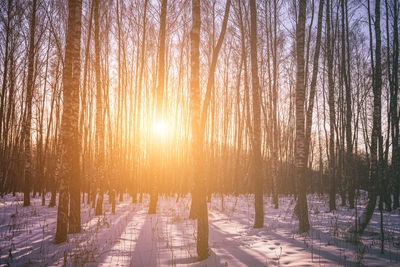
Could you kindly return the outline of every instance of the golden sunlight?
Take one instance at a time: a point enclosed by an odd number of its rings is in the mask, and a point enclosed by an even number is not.
[[[162,137],[165,137],[168,133],[168,125],[165,121],[161,120],[157,121],[155,121],[153,125],[153,131],[154,135]]]
[[[400,266],[400,8],[400,0],[45,0],[0,0],[0,266],[50,265],[97,266],[256,266],[277,265],[308,266],[327,265]]]

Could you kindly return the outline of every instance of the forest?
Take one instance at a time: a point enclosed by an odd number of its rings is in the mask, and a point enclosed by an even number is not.
[[[400,193],[399,0],[0,0],[0,266],[292,266],[388,266],[400,264]]]

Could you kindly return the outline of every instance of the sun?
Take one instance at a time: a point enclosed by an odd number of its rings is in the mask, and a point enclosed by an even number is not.
[[[168,132],[168,126],[166,122],[164,121],[155,121],[153,125],[153,131],[155,135],[160,136],[166,136]]]

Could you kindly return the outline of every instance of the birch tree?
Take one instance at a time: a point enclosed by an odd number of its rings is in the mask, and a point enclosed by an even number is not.
[[[71,191],[71,198],[74,198],[71,203],[71,208],[76,208],[76,205],[80,205],[80,202],[76,203],[76,199],[73,194],[79,194],[79,188],[71,188],[79,185],[79,173],[80,169],[79,162],[79,147],[78,130],[79,108],[79,91],[80,69],[80,50],[82,1],[78,0],[69,0],[68,5],[68,18],[66,36],[63,76],[63,109],[61,129],[61,161],[59,197],[56,234],[55,238],[56,244],[67,241],[68,219],[68,210],[69,188]],[[74,214],[71,220],[70,232],[75,232],[80,231],[80,216],[76,215],[76,211],[70,211]]]

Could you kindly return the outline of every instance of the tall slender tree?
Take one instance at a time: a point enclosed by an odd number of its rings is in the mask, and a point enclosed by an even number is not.
[[[100,0],[94,0],[94,28],[95,50],[95,69],[96,91],[96,114],[95,119],[96,123],[95,127],[96,127],[95,133],[96,137],[96,155],[97,173],[96,173],[98,181],[97,185],[99,190],[98,191],[98,196],[95,211],[95,215],[100,215],[103,213],[102,208],[103,204],[104,188],[105,177],[104,176],[105,151],[104,142],[104,138],[103,101],[104,97],[103,94],[101,73],[100,64],[101,43],[100,38]]]
[[[305,173],[306,168],[305,139],[305,123],[304,108],[305,98],[304,65],[305,28],[306,16],[306,0],[299,0],[298,5],[298,19],[296,29],[296,60],[297,64],[296,79],[296,117],[295,162],[298,186],[298,198],[296,208],[295,210],[299,220],[299,232],[306,232],[310,229],[308,214],[308,208],[306,194],[307,187]]]
[[[353,114],[352,109],[352,93],[350,71],[349,69],[350,65],[349,49],[348,17],[347,1],[343,0],[341,2],[342,24],[342,49],[341,53],[342,59],[342,64],[341,68],[343,83],[345,87],[346,115],[346,123],[345,127],[346,135],[346,155],[345,168],[347,188],[348,193],[349,207],[354,209],[355,185],[355,180],[354,175],[352,170],[353,166],[352,159],[353,161],[353,152],[352,119]]]
[[[69,188],[70,198],[69,233],[78,233],[81,229],[81,215],[80,217],[81,209],[80,202],[81,182],[81,174],[80,159],[81,149],[80,142],[81,138],[79,128],[79,106],[80,84],[81,62],[80,58],[81,40],[81,27],[82,5],[82,1],[80,0],[74,12],[76,12],[74,26],[74,40],[72,52],[72,80],[71,85],[73,89],[71,96],[71,104],[70,108],[72,108],[69,129],[72,134],[71,142],[70,146],[72,151],[68,156],[71,161],[70,186]]]
[[[28,56],[28,73],[27,82],[26,89],[27,87],[26,100],[26,116],[24,119],[24,135],[23,139],[25,144],[25,151],[24,156],[25,168],[24,177],[25,175],[24,196],[24,206],[29,206],[30,204],[31,178],[32,180],[32,166],[31,143],[31,137],[32,105],[33,93],[35,86],[34,71],[35,49],[35,36],[36,20],[37,0],[32,0],[32,4],[30,26],[30,36]]]
[[[165,79],[165,50],[166,28],[167,6],[167,0],[162,0],[161,6],[160,21],[159,39],[158,58],[158,79],[156,93],[156,123],[161,123],[162,119],[163,100]],[[156,182],[160,179],[161,173],[162,157],[161,153],[161,149],[157,146],[158,142],[152,146],[155,150],[156,161],[155,174],[151,186],[151,191],[149,209],[149,214],[153,214],[156,213],[156,210],[158,198],[158,192],[156,192]],[[156,141],[159,141],[158,138]]]
[[[5,48],[4,55],[2,85],[0,103],[0,138],[2,137],[3,123],[3,117],[6,95],[7,84],[8,78],[8,72],[9,63],[10,55],[9,57],[10,43],[12,30],[11,25],[12,17],[13,4],[12,0],[8,0],[7,9],[7,19],[4,19],[4,25],[5,37],[4,50]]]
[[[392,167],[394,179],[393,202],[393,208],[396,209],[399,207],[400,167],[400,156],[399,133],[399,123],[398,104],[397,98],[398,100],[399,81],[398,79],[399,67],[398,63],[399,59],[399,42],[398,38],[399,32],[398,28],[399,12],[399,4],[398,0],[394,0],[393,3],[393,62],[392,72],[390,96],[390,109],[392,128],[391,134],[392,136]]]
[[[253,115],[252,148],[253,166],[255,201],[255,215],[254,228],[259,228],[263,227],[264,221],[263,196],[263,168],[261,150],[261,107],[258,70],[257,45],[257,9],[255,0],[250,0],[250,11],[251,15],[250,22],[250,52],[251,66],[252,88]]]
[[[335,175],[336,171],[335,162],[336,162],[335,155],[335,126],[336,122],[335,107],[334,82],[333,77],[333,52],[334,54],[333,43],[331,33],[331,17],[330,13],[331,9],[331,0],[327,0],[326,11],[326,50],[327,64],[328,86],[328,95],[329,117],[329,175],[330,179],[329,194],[329,210],[336,210],[336,179]]]
[[[323,12],[324,4],[324,0],[321,0],[319,3],[318,19],[317,26],[317,31],[316,42],[313,61],[313,66],[311,82],[308,102],[308,106],[306,112],[306,127],[305,138],[306,145],[305,143],[306,157],[308,161],[311,138],[311,130],[313,122],[312,118],[314,106],[316,90],[318,71],[320,51],[321,44],[322,28]]]
[[[196,203],[197,223],[197,253],[200,260],[207,258],[209,256],[208,237],[209,232],[208,223],[208,213],[206,199],[205,184],[205,180],[203,176],[203,146],[200,122],[200,51],[199,47],[200,41],[201,15],[200,17],[200,0],[192,0],[192,28],[190,34],[190,56],[191,60],[190,83],[190,105],[191,123],[192,141],[191,150],[193,166],[195,167],[194,173],[195,187],[193,191],[193,195],[197,199]]]
[[[57,218],[57,226],[55,240],[58,244],[67,240],[68,220],[68,199],[70,180],[74,181],[70,186],[77,186],[76,181],[79,181],[79,150],[78,129],[79,107],[79,97],[80,51],[82,1],[78,0],[69,0],[68,5],[68,17],[66,37],[65,52],[63,75],[63,107],[61,131],[61,162],[62,164],[60,172],[61,175],[59,193],[59,200]],[[81,217],[76,217],[71,221],[75,223],[71,227],[72,232],[79,230],[78,224]],[[79,196],[79,189],[73,188],[71,192],[77,192]],[[70,206],[75,207],[79,202]]]

